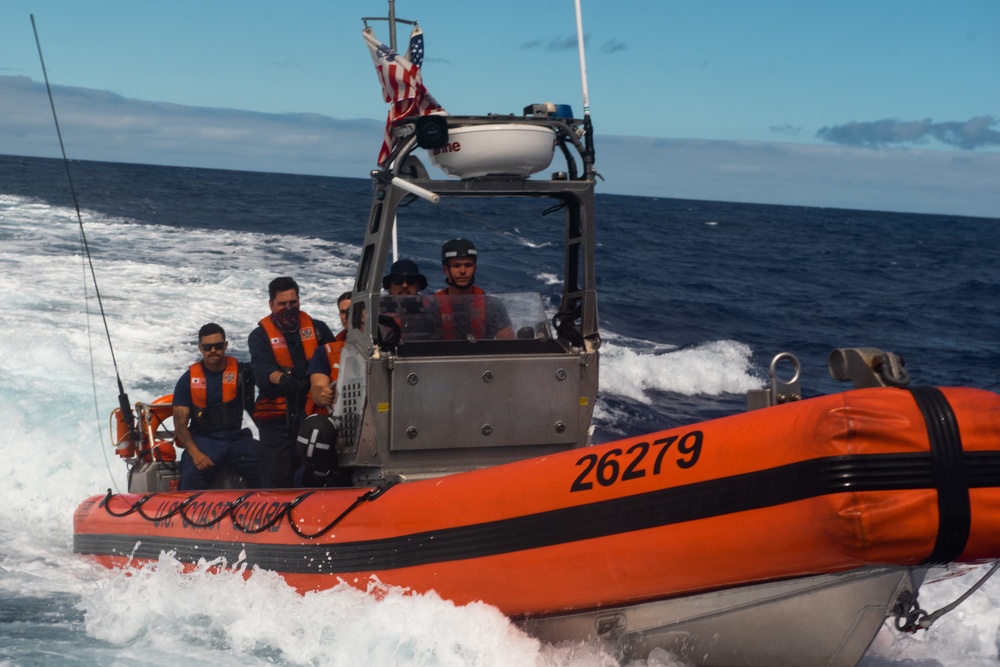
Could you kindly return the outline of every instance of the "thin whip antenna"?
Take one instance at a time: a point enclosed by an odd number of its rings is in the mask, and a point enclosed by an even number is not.
[[[116,360],[107,320],[88,243],[85,232],[80,209],[58,120],[52,92],[33,14],[30,17],[43,74],[66,173],[77,218],[81,237],[104,328],[119,390],[119,402],[125,422],[130,425],[130,438],[139,439],[134,424],[134,418],[128,397],[124,390]],[[93,376],[93,356],[91,351],[92,378]],[[98,410],[96,402],[96,389],[95,392],[95,410]]]
[[[585,143],[585,156],[589,158],[586,165],[586,172],[589,177],[596,174],[594,169],[595,151],[593,137],[593,128],[591,119],[585,57],[585,49],[581,5],[581,0],[575,0],[576,24],[581,76],[583,104],[583,124]]]
[[[577,30],[577,36],[582,86],[583,106],[584,116],[589,118],[590,110],[586,68],[584,42],[584,38],[581,7],[581,0],[575,0],[575,6]]]
[[[116,375],[118,377],[118,368],[102,301],[88,243],[86,237],[80,209],[58,120],[52,93],[33,15],[30,15],[43,73],[62,156],[81,235],[89,266],[92,282],[94,286],[107,338]]]

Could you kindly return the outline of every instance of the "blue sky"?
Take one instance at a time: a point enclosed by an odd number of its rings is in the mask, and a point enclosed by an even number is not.
[[[598,169],[606,179],[599,191],[654,196],[961,214],[1000,217],[1000,10],[997,0],[788,2],[583,0],[591,112],[598,135]],[[361,38],[362,16],[383,16],[388,5],[382,0],[264,1],[5,0],[0,10],[0,112],[0,153],[59,156],[47,100],[38,96],[42,76],[29,16],[34,13],[69,155],[76,158],[364,177],[374,164],[386,111],[368,53]],[[396,0],[397,15],[419,21],[426,35],[425,84],[451,114],[511,113],[535,102],[567,103],[583,112],[572,0],[506,0],[501,4],[459,0]],[[388,42],[385,24],[376,24],[376,34]]]

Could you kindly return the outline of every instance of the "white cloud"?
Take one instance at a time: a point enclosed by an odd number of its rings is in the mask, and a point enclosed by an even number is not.
[[[709,200],[996,217],[1000,217],[1000,153],[888,149],[877,150],[838,146],[780,143],[638,138],[628,137],[599,137],[596,146],[598,169],[608,180],[604,190],[624,194]]]
[[[210,109],[128,99],[109,92],[53,85],[53,96],[69,158],[107,161],[363,177],[374,167],[384,123],[374,120],[337,120],[315,114],[269,114],[226,109]],[[0,98],[5,102],[5,113],[0,116],[0,153],[58,158],[60,151],[44,84],[22,77],[0,76]]]
[[[689,199],[1000,217],[1000,152],[880,149],[770,142],[688,140],[600,135],[600,119],[595,119],[597,168],[607,182],[599,184],[598,192]],[[296,173],[365,178],[374,165],[385,122],[371,119],[337,120],[316,114],[269,114],[226,109],[202,108],[128,99],[106,91],[53,86],[55,102],[69,157],[76,159]],[[0,99],[4,99],[4,114],[0,115],[0,154],[58,157],[60,153],[44,84],[22,77],[0,76]]]

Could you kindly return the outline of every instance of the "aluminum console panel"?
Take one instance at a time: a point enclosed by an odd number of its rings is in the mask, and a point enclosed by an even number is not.
[[[580,411],[587,407],[587,399],[581,395],[579,359],[566,355],[548,357],[528,356],[483,357],[450,359],[397,359],[393,371],[390,410],[393,451],[409,450],[520,446],[525,445],[571,445],[581,440]]]

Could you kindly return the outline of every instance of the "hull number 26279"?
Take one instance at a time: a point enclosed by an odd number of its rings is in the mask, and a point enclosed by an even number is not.
[[[661,474],[665,463],[673,463],[681,469],[688,469],[696,465],[699,459],[704,438],[702,431],[694,430],[679,436],[673,435],[655,440],[650,443],[643,441],[635,443],[623,452],[621,448],[611,448],[599,457],[592,453],[582,456],[575,464],[583,468],[571,486],[570,492],[593,490],[594,481],[605,487],[621,482],[642,478],[648,474],[655,475]]]

